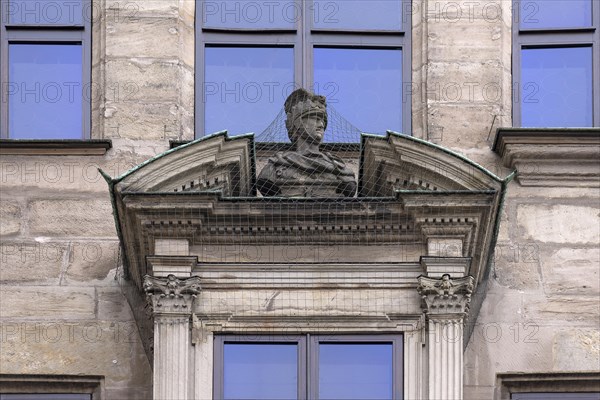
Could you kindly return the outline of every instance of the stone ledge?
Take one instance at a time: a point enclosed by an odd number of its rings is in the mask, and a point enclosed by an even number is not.
[[[535,372],[529,373],[513,372],[501,373],[497,375],[496,386],[494,400],[510,400],[512,393],[558,392],[595,392],[600,390],[600,372],[596,371],[583,371],[579,372]]]
[[[600,187],[600,128],[498,128],[493,148],[496,153],[500,155],[504,166],[517,170],[517,179],[522,186],[593,187]]]
[[[81,394],[90,394],[92,399],[100,399],[104,390],[104,376],[88,375],[38,375],[16,374],[0,374],[0,392],[3,393],[40,393]]]
[[[0,139],[0,155],[26,155],[39,156],[54,155],[58,156],[75,155],[79,156],[83,155],[96,156],[103,156],[112,146],[111,140],[103,139],[80,140],[76,139],[70,140],[63,139],[51,140],[42,140]]]

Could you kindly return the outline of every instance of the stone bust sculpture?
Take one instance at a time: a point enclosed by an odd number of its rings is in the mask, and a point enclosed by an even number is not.
[[[352,197],[356,190],[356,183],[354,174],[341,159],[328,153],[323,153],[319,149],[327,124],[326,100],[324,96],[315,95],[303,89],[297,89],[287,98],[284,105],[288,135],[293,146],[291,151],[280,152],[270,159],[259,175],[257,183],[258,190],[265,196],[300,197]]]

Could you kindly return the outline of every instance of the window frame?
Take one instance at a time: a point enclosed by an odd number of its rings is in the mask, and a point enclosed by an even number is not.
[[[297,336],[291,335],[274,336],[270,335],[258,335],[254,336],[248,335],[215,335],[214,340],[214,352],[213,385],[214,389],[213,398],[222,400],[224,392],[223,370],[224,366],[224,345],[228,343],[247,344],[285,344],[296,343],[298,347],[298,358],[297,371],[301,371],[306,368],[306,338],[300,335]],[[305,399],[302,395],[306,386],[306,382],[302,374],[298,374],[297,381],[298,386],[297,389],[298,399]]]
[[[326,29],[313,27],[313,5],[316,0],[294,0],[297,8],[302,10],[302,16],[311,16],[307,18],[298,18],[295,22],[295,28],[219,28],[203,26],[204,3],[208,0],[200,0],[196,3],[195,34],[195,77],[195,139],[214,133],[205,131],[205,121],[206,117],[204,97],[204,84],[206,80],[205,67],[205,47],[294,47],[294,87],[314,88],[314,63],[313,48],[321,47],[364,49],[402,49],[402,133],[412,135],[412,96],[411,92],[412,72],[412,25],[411,0],[400,0],[402,13],[402,25],[399,30],[357,29]]]
[[[9,0],[0,0],[0,60],[0,83],[8,83],[10,78],[8,73],[9,65],[8,54],[9,44],[81,44],[82,56],[82,92],[85,88],[88,93],[83,92],[82,103],[82,129],[81,136],[77,139],[91,139],[91,127],[92,89],[91,85],[92,69],[92,27],[91,17],[83,13],[81,24],[19,24],[9,23],[9,16],[4,13],[8,10]],[[12,139],[9,130],[9,112],[8,95],[3,87],[0,96],[0,139]],[[81,0],[82,10],[92,10],[92,0]],[[60,140],[64,137],[44,138],[44,140]],[[41,138],[33,136],[21,140],[35,140]]]
[[[523,95],[521,77],[522,66],[521,61],[521,53],[522,49],[549,48],[592,47],[592,127],[600,126],[600,76],[600,3],[595,0],[591,0],[592,12],[591,10],[592,24],[588,27],[554,28],[542,28],[536,29],[520,28],[521,3],[529,0],[513,0],[512,40],[512,111],[513,127],[522,127],[522,120],[521,99]],[[545,127],[539,127],[527,127],[532,129]]]
[[[319,363],[319,343],[373,344],[382,343],[391,343],[393,355],[392,364],[393,368],[393,399],[402,399],[404,395],[404,336],[401,332],[392,334],[306,334],[258,335],[246,334],[220,334],[214,336],[213,345],[213,399],[223,399],[224,387],[223,377],[224,359],[224,345],[228,343],[253,344],[260,343],[279,344],[298,343],[298,400],[319,399],[319,373],[318,369]]]

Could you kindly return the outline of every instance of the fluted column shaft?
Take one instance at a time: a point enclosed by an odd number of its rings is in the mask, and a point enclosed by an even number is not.
[[[427,339],[428,353],[428,399],[435,400],[463,400],[463,330],[464,318],[467,313],[473,286],[473,278],[469,276],[460,278],[452,279],[447,274],[438,279],[429,278],[423,276],[419,277],[419,285],[418,289],[423,301],[423,309],[426,314],[428,322],[428,335]]]
[[[191,399],[193,381],[190,371],[191,343],[191,332],[190,328],[193,302],[196,296],[200,292],[199,277],[180,279],[171,274],[165,278],[146,276],[144,280],[144,286],[154,319],[153,400],[182,400]]]
[[[429,346],[428,350],[429,360],[429,398],[437,400],[458,400],[463,398],[463,344],[462,327],[463,323],[462,319],[430,318],[428,323],[429,335]]]
[[[154,323],[154,364],[153,375],[154,379],[153,394],[155,400],[171,400],[188,399],[190,391],[189,366],[190,340],[190,316],[156,315]]]

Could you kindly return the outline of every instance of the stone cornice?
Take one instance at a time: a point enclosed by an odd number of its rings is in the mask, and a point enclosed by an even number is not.
[[[185,279],[180,279],[171,274],[165,278],[154,277],[147,275],[144,278],[144,288],[148,301],[152,308],[154,315],[161,314],[172,314],[177,315],[186,314],[192,314],[192,309],[193,301],[200,292],[200,278],[196,277],[192,277]]]
[[[600,128],[498,128],[493,150],[500,155],[504,166],[517,170],[517,179],[521,185],[528,186],[600,187]]]
[[[81,140],[75,139],[55,139],[51,140],[29,139],[0,139],[0,155],[20,155],[43,156],[64,156],[68,155],[75,156],[103,156],[108,150],[112,148],[112,141],[107,139],[85,139]]]
[[[474,278],[470,276],[456,279],[452,279],[447,273],[438,279],[435,279],[422,276],[418,278],[419,285],[417,289],[423,301],[423,310],[427,313],[430,318],[434,317],[445,318],[454,318],[466,315],[468,313],[469,305],[474,287]]]

